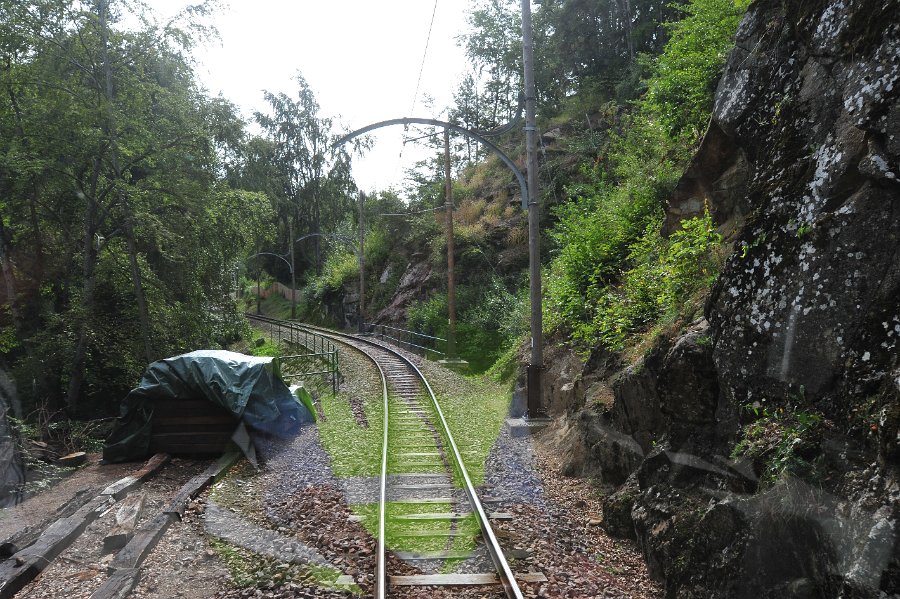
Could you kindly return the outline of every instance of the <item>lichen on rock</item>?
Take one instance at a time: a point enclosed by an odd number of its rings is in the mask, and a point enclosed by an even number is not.
[[[662,337],[640,362],[608,378],[615,397],[579,416],[582,435],[600,481],[614,487],[606,502],[608,531],[637,539],[655,576],[665,580],[669,597],[879,597],[900,595],[900,354],[900,57],[900,4],[894,0],[759,0],[748,9],[719,84],[709,130],[669,203],[664,231],[674,231],[681,220],[707,208],[733,250],[706,304],[706,320],[672,338]]]

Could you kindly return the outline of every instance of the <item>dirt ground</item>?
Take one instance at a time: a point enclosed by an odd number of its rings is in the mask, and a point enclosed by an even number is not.
[[[543,507],[526,504],[506,506],[516,519],[498,524],[498,536],[521,557],[514,562],[519,569],[544,572],[549,582],[522,588],[527,596],[566,597],[660,597],[660,588],[649,580],[638,550],[629,543],[609,538],[598,524],[602,516],[598,492],[585,480],[560,476],[556,455],[536,438],[535,465],[543,487]],[[280,567],[276,560],[265,558],[248,578],[235,580],[232,557],[225,555],[206,532],[205,519],[210,500],[209,489],[189,505],[183,521],[173,523],[142,567],[141,581],[131,596],[143,599],[230,597],[347,597],[351,592],[317,586],[314,578],[294,577],[281,579],[271,573]],[[316,550],[340,563],[367,589],[372,578],[365,573],[372,565],[371,539],[359,525],[341,526],[327,525],[342,534],[322,535],[309,522],[309,514],[332,512],[344,518],[350,513],[339,496],[332,492],[327,503],[311,484],[295,497],[283,501],[279,508],[286,518],[274,524],[259,510],[253,518],[254,526],[266,525],[286,536],[296,536],[315,545]],[[103,539],[114,524],[115,506],[97,520],[39,576],[19,593],[20,597],[81,599],[89,597],[107,577],[106,568],[113,554],[103,552]],[[128,474],[140,465],[99,465],[97,456],[91,456],[87,465],[49,489],[19,505],[3,511],[0,529],[7,533],[23,525],[36,525],[81,489],[101,488]],[[147,495],[142,523],[159,513],[181,486],[209,462],[176,459],[136,491]],[[243,490],[243,509],[258,510],[265,493],[253,489],[279,477],[279,472],[256,472],[246,464],[236,467],[231,486]],[[305,514],[291,531],[291,514]],[[348,553],[346,547],[352,532],[354,550]]]

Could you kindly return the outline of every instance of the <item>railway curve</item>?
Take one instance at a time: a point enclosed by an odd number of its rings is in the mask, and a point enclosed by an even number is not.
[[[375,598],[387,598],[391,587],[422,587],[439,586],[464,587],[502,585],[506,597],[519,599],[523,596],[490,523],[491,518],[510,518],[507,514],[488,512],[479,498],[436,396],[427,379],[418,367],[402,353],[387,345],[368,338],[313,326],[248,315],[252,321],[294,327],[299,331],[313,332],[352,347],[364,354],[377,366],[381,377],[385,419],[379,483],[378,528],[377,541],[378,547]],[[392,574],[388,569],[387,551],[429,573],[414,575]],[[460,539],[464,539],[474,523],[484,543],[475,551],[459,550]],[[476,563],[476,572],[446,573],[447,569],[468,561],[468,570]]]

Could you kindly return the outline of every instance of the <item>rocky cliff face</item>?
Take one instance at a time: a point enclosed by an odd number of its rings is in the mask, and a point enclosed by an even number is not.
[[[670,201],[666,228],[709,207],[734,250],[708,301],[705,317],[679,338],[662,340],[639,364],[608,378],[606,399],[590,396],[600,383],[577,383],[585,406],[572,420],[587,466],[616,491],[606,500],[606,528],[638,540],[654,574],[665,580],[669,597],[900,597],[900,359],[900,105],[900,4],[895,0],[761,0],[749,7],[718,88],[712,122],[696,158]]]

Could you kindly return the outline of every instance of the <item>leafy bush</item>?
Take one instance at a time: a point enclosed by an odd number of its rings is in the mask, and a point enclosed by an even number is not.
[[[620,349],[629,337],[680,310],[691,295],[709,284],[718,271],[715,248],[720,241],[708,216],[683,223],[684,229],[666,240],[659,235],[663,204],[686,166],[709,116],[715,84],[747,0],[692,0],[680,9],[687,17],[669,26],[672,35],[661,56],[654,60],[644,57],[641,68],[650,73],[644,98],[634,103],[632,116],[623,119],[624,134],[610,138],[607,154],[598,154],[592,164],[583,167],[584,183],[566,188],[570,201],[554,209],[558,222],[550,236],[556,247],[546,283],[545,322],[548,329],[567,328],[575,339],[589,345],[597,343]]]
[[[337,250],[329,254],[322,267],[322,272],[320,276],[314,278],[311,285],[314,297],[320,298],[330,291],[336,291],[342,289],[345,283],[359,276],[359,265],[357,257],[353,254],[342,250]]]
[[[590,173],[594,178],[594,183],[568,189],[575,199],[555,209],[558,223],[550,235],[558,247],[548,278],[546,320],[551,329],[566,323],[580,339],[593,337],[590,331],[579,331],[582,327],[592,328],[596,306],[607,285],[616,283],[632,244],[644,234],[649,224],[660,219],[664,199],[674,186],[686,160],[687,152],[671,140],[658,125],[646,119],[637,118],[628,135],[617,140],[615,151],[609,159],[615,163],[608,174],[600,164]]]
[[[654,75],[650,80],[645,100],[648,110],[661,116],[673,135],[692,130],[695,136],[704,130],[711,111],[716,82],[728,53],[733,46],[733,37],[741,17],[749,4],[749,0],[694,0],[684,5],[676,5],[677,9],[685,14],[684,18],[668,25],[670,36],[663,53],[652,64]]]
[[[496,276],[482,286],[460,286],[457,290],[457,301],[458,309],[456,346],[458,355],[469,363],[472,372],[482,372],[490,368],[503,353],[518,342],[528,329],[528,314],[529,306],[526,287],[516,294],[509,291],[503,281]],[[407,316],[407,327],[415,331],[446,338],[448,330],[447,293],[439,293],[422,302],[414,304],[409,308]]]
[[[635,266],[624,273],[622,284],[616,287],[607,287],[599,299],[592,328],[599,341],[608,347],[620,349],[631,334],[643,331],[659,319],[673,319],[694,293],[709,286],[718,274],[721,264],[717,249],[721,241],[708,212],[704,216],[683,221],[683,228],[665,239],[658,235],[659,223],[653,221],[642,238],[632,245],[629,259]],[[596,339],[583,339],[590,342]]]

